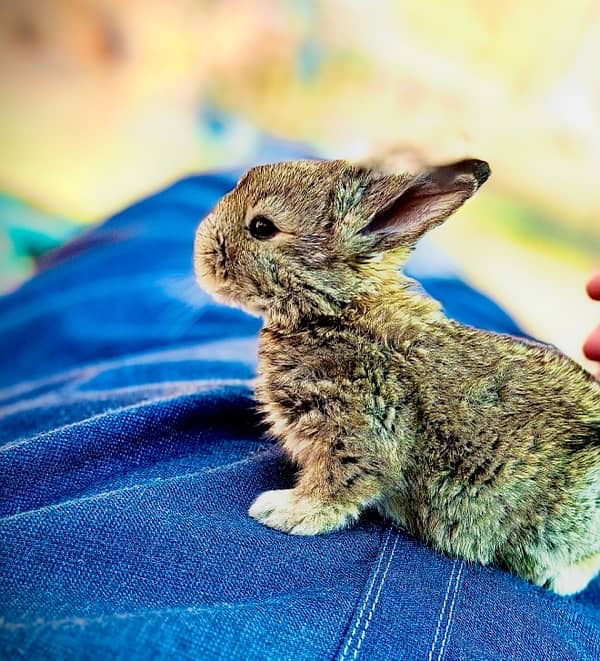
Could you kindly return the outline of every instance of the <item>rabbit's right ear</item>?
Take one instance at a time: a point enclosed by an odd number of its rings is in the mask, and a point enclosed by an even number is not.
[[[367,221],[360,229],[358,234],[369,238],[373,248],[379,251],[398,247],[411,245],[430,229],[440,224],[474,194],[490,175],[490,169],[487,163],[480,160],[470,159],[446,165],[431,168],[413,176],[384,175],[365,187],[362,201]]]

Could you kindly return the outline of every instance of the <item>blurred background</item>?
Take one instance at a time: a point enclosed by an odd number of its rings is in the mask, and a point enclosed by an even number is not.
[[[358,158],[400,148],[415,149],[430,161],[471,155],[490,161],[494,175],[482,193],[430,238],[450,255],[475,285],[501,302],[531,334],[553,343],[582,363],[581,344],[598,319],[598,310],[584,295],[584,281],[600,263],[600,3],[596,0],[373,0],[39,0],[0,0],[0,291],[8,292],[32,272],[37,257],[106,215],[187,173],[250,163],[265,133],[303,143],[320,156]]]

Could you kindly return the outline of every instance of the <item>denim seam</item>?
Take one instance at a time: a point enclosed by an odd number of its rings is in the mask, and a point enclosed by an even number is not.
[[[465,565],[464,561],[461,561],[455,582],[452,599],[449,610],[448,617],[443,638],[438,656],[438,661],[442,660],[445,652],[447,643],[450,640],[448,635],[450,630],[454,612],[454,608],[458,591],[462,576],[462,572]]]
[[[452,565],[451,573],[448,578],[444,600],[438,618],[434,637],[429,652],[428,661],[432,661],[442,623],[446,610],[447,603],[453,581],[456,566],[458,561],[456,559]]]
[[[377,592],[368,616],[365,621],[361,635],[357,642],[353,656],[354,661],[358,658],[359,651],[371,622],[373,616],[377,607],[381,593],[387,577],[395,552],[399,537],[397,535],[391,550],[390,555]]]
[[[369,601],[388,545],[391,534],[391,528],[388,528],[381,544],[380,551],[379,551],[375,569],[371,578],[370,584],[366,594],[360,606],[356,620],[348,638],[345,643],[338,661],[344,661],[347,657],[348,651],[360,624],[363,616],[364,611]]]

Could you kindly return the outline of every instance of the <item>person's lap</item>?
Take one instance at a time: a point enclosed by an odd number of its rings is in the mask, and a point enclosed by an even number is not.
[[[1,357],[0,363],[1,587],[0,650],[30,658],[111,656],[133,658],[175,655],[186,658],[302,659],[475,658],[554,659],[597,658],[600,654],[600,580],[576,598],[562,599],[500,571],[445,558],[370,514],[351,530],[313,538],[292,537],[264,528],[247,516],[247,508],[259,491],[291,485],[293,471],[265,438],[253,407],[252,388],[258,320],[218,305],[196,289],[190,276],[194,225],[234,182],[232,175],[206,175],[187,179],[128,209],[47,259],[41,272],[18,291],[0,301]],[[424,289],[441,300],[449,315],[469,324],[518,335],[522,331],[491,301],[472,289],[424,247],[411,264]]]

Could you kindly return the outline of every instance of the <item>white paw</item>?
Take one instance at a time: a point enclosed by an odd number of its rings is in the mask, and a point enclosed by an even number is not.
[[[300,535],[315,535],[336,530],[344,527],[351,521],[357,517],[358,513],[344,511],[341,507],[329,506],[306,498],[298,497],[293,489],[268,491],[258,496],[249,509],[249,515],[266,526],[291,534]]]
[[[565,567],[555,576],[551,580],[549,584],[550,589],[561,596],[566,596],[575,594],[585,589],[590,581],[597,575],[600,569],[600,554],[596,554],[581,561],[577,564]]]

